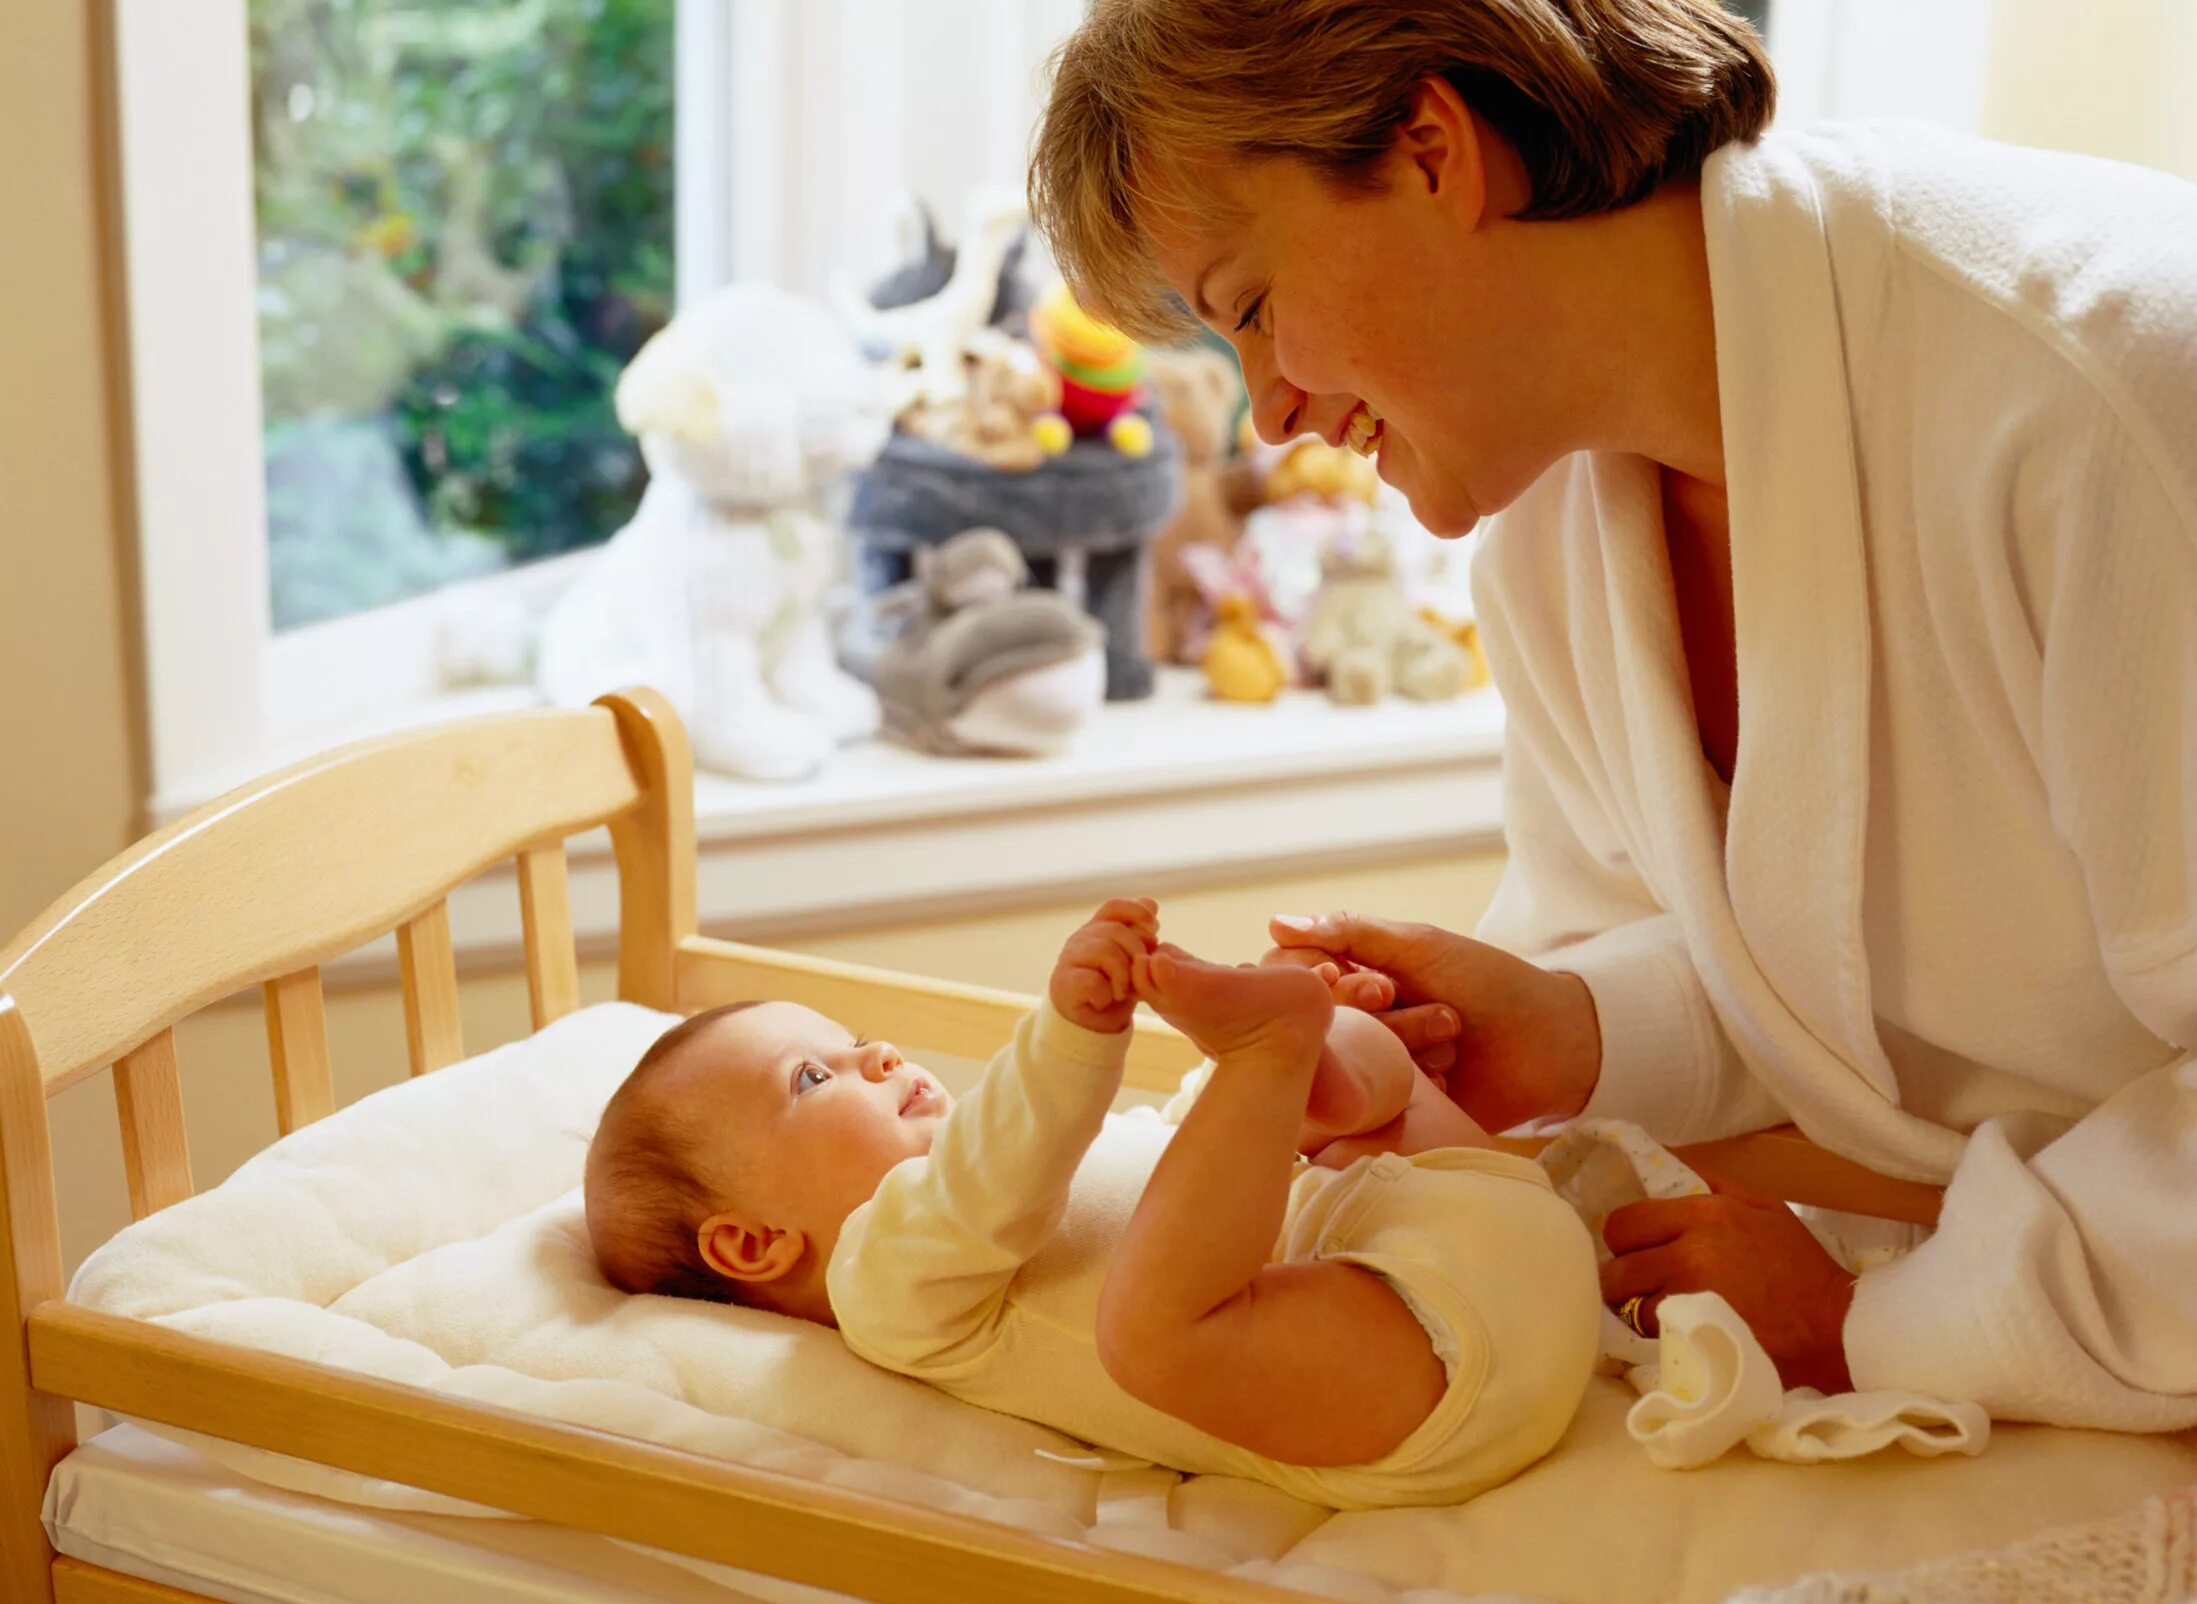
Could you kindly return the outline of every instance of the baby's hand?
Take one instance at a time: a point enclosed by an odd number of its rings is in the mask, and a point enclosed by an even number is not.
[[[1128,1028],[1137,1005],[1132,978],[1134,960],[1155,950],[1158,928],[1156,903],[1150,898],[1110,900],[1066,941],[1050,981],[1049,996],[1054,1010],[1070,1022],[1092,1031],[1111,1034]]]

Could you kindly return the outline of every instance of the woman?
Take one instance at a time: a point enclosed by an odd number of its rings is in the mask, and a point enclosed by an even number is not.
[[[1470,1115],[1493,1127],[1577,1114],[1633,1119],[1673,1144],[1794,1120],[1814,1141],[1890,1175],[1949,1183],[1941,1226],[1909,1254],[1836,1261],[1789,1211],[1738,1195],[1639,1205],[1612,1218],[1608,1301],[1717,1290],[1759,1333],[1789,1382],[1974,1398],[2002,1417],[2151,1431],[2197,1423],[2197,431],[2197,189],[2137,169],[1889,126],[1763,137],[1774,86],[1754,34],[1703,0],[1103,0],[1061,54],[1032,169],[1032,200],[1066,273],[1098,310],[1146,338],[1207,324],[1233,341],[1263,437],[1314,432],[1369,449],[1430,529],[1459,536],[1498,512],[1475,562],[1480,618],[1505,704],[1508,868],[1477,939],[1345,915],[1275,925],[1288,954],[1383,970],[1399,988],[1395,1026]]]

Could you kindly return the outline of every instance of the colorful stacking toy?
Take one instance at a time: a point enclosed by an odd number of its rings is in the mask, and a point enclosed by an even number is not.
[[[1149,420],[1135,410],[1143,399],[1146,354],[1142,346],[1122,332],[1094,319],[1077,303],[1065,285],[1057,285],[1031,312],[1030,337],[1042,360],[1061,380],[1061,415],[1074,437],[1104,437],[1127,456],[1142,457],[1152,449],[1153,435]]]

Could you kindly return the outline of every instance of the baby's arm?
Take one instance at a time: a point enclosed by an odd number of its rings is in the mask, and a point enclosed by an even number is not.
[[[1068,939],[1050,987],[1051,1006],[1022,1020],[1012,1044],[993,1059],[979,1085],[955,1105],[926,1158],[891,1170],[870,1203],[850,1217],[830,1269],[829,1291],[848,1345],[877,1362],[912,1372],[953,1360],[990,1331],[1013,1277],[1058,1229],[1076,1171],[1119,1086],[1135,999],[1131,986],[1131,955],[1146,951],[1156,921],[1148,903],[1112,902]]]
[[[1294,968],[1224,969],[1167,950],[1139,965],[1139,991],[1160,1013],[1192,1036],[1214,1061],[1210,1078],[1153,1172],[1109,1272],[1099,1309],[1099,1351],[1110,1375],[1133,1397],[1221,1438],[1280,1461],[1309,1465],[1367,1463],[1392,1451],[1434,1410],[1447,1382],[1424,1329],[1389,1284],[1362,1268],[1337,1262],[1268,1263],[1286,1211],[1302,1114],[1325,1044],[1333,1004],[1318,977]]]

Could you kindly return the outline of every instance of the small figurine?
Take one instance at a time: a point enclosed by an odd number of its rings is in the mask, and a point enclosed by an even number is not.
[[[1291,666],[1291,683],[1297,679],[1291,626],[1276,605],[1257,555],[1248,542],[1240,541],[1230,549],[1208,544],[1185,545],[1176,555],[1182,574],[1196,594],[1196,614],[1186,633],[1178,641],[1177,661],[1202,666],[1221,608],[1234,600],[1244,602],[1247,617],[1274,643],[1284,662]]]
[[[962,349],[965,380],[960,396],[949,400],[917,400],[896,418],[897,428],[1003,472],[1028,473],[1068,449],[1069,429],[1058,413],[1061,391],[1059,378],[1039,360],[1031,347],[991,328],[971,336]]]

